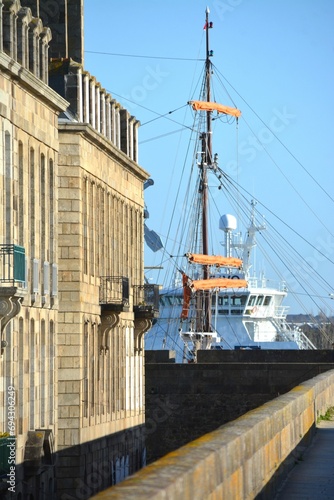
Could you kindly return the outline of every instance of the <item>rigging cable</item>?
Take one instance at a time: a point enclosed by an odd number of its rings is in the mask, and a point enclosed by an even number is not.
[[[278,257],[281,262],[287,267],[293,277],[303,289],[306,293],[306,287],[301,283],[305,282],[305,270],[298,278],[297,274],[292,272],[291,269],[298,269],[297,265],[291,261],[291,256],[295,254],[299,257],[295,260],[299,265],[302,260],[313,276],[314,270],[310,264],[274,227],[268,220],[267,222],[273,229],[273,234],[277,234],[280,239],[275,241],[271,232],[266,238],[265,234],[260,233],[271,249]],[[318,282],[319,286],[323,286],[324,283],[330,288],[330,284],[322,277],[317,273],[311,283]],[[290,248],[292,252],[284,254],[280,240],[283,240]],[[263,247],[261,246],[262,250],[269,262],[271,262],[274,269],[280,274]],[[315,294],[314,296],[318,298],[325,305],[321,298],[314,288],[310,283],[309,287]],[[318,304],[314,300],[311,294],[307,294],[314,303],[320,308]],[[224,188],[227,195],[229,191],[225,183]],[[231,180],[230,184],[236,191],[237,189]],[[235,197],[231,191],[231,198],[234,199]],[[271,238],[274,242],[274,244],[269,243]],[[288,268],[287,263],[290,262],[291,264]]]
[[[248,123],[244,118],[245,123],[256,139],[261,146],[269,157],[273,163],[278,169],[287,182],[293,190],[319,222],[334,239],[334,235],[330,230],[324,223],[322,220],[315,212],[302,196],[298,190],[296,189],[288,178],[284,173],[277,163],[270,154],[269,152],[264,145],[258,138]]]
[[[181,177],[179,181],[174,203],[170,220],[166,238],[168,242],[169,240],[172,227],[172,222],[174,218],[177,207],[177,203],[179,198],[180,193],[182,184],[182,180],[185,172],[187,162],[188,154],[189,156],[190,142],[192,141],[189,141],[185,160],[184,159],[183,169],[182,167]],[[173,253],[179,254],[181,252],[168,252],[169,255]],[[163,256],[167,251],[164,247],[163,252]],[[187,195],[189,195],[190,191],[191,190],[187,189]],[[174,240],[174,245],[176,244],[176,240]],[[167,279],[167,275],[166,274],[165,279],[166,280]],[[177,230],[176,235],[179,234]],[[171,176],[172,180],[173,176]]]
[[[293,269],[296,271],[297,267],[291,259],[291,255],[287,252],[285,253],[281,251],[283,247],[280,241],[273,239],[270,233],[267,238],[266,232],[260,234],[267,243],[271,250],[271,254],[276,254],[282,264],[287,267],[293,278],[301,287],[306,293],[306,289],[303,283],[305,283],[305,273],[302,274],[302,270],[296,273],[290,270]],[[315,294],[305,293],[312,301],[317,306],[320,311],[323,310],[313,297],[317,298],[326,309],[326,305],[323,299],[326,298],[319,295],[313,286],[311,281],[308,285],[309,289]],[[257,243],[265,257],[279,276],[281,273],[262,245],[261,245],[259,241]],[[318,324],[319,331],[328,342],[330,341],[326,332],[321,323],[313,316],[313,322]],[[289,291],[296,301],[306,313],[308,313],[304,305],[294,291],[293,291],[289,285]],[[323,283],[320,281],[321,277],[316,275],[318,283],[323,287]],[[280,233],[275,230],[275,231],[280,238]],[[269,243],[271,238],[275,243]],[[327,322],[331,321],[327,315]],[[299,262],[300,260],[295,261]],[[292,250],[294,250],[292,246]]]
[[[108,89],[107,88],[107,92],[121,99],[129,102],[148,111],[153,114],[158,115],[156,119],[160,118],[164,118],[172,122],[182,126],[183,129],[190,129],[191,131],[191,127],[188,126],[179,122],[168,117],[168,115],[186,107],[187,107],[187,104],[181,106],[171,111],[167,112],[163,114],[157,112],[139,103],[121,95]],[[150,123],[148,122],[145,123],[140,126],[144,126],[146,123]]]
[[[122,57],[140,58],[153,59],[169,60],[190,61],[194,61],[198,62],[201,61],[205,61],[205,59],[187,58],[176,57],[158,56],[143,55],[116,53],[105,52],[99,51],[93,51],[85,50],[85,53],[113,56]]]
[[[301,259],[304,260],[300,254],[282,237],[281,238],[291,247],[292,251],[291,253],[284,253],[284,248],[280,240],[275,240],[270,233],[266,238],[266,232],[259,234],[261,234],[273,253],[278,257],[279,261],[285,265],[288,268],[296,282],[298,283],[306,293],[306,287],[301,283],[305,282],[305,275],[296,276],[298,275],[290,271],[292,269],[296,269],[295,263],[290,258],[294,251],[298,254],[299,260],[295,261],[299,263]],[[261,249],[263,254],[279,276],[281,274],[274,262],[270,257],[263,246],[258,243]],[[225,184],[224,188],[228,197],[235,202],[236,196]],[[318,326],[320,331],[328,342],[329,338],[320,323]],[[322,287],[324,282],[328,285],[327,281],[318,276],[316,276],[318,283]],[[312,285],[308,287],[315,293],[314,297],[317,297],[324,304],[321,298]],[[319,309],[321,309],[318,303],[314,300],[312,295],[309,293],[307,294]],[[280,233],[270,224],[274,231],[280,238]],[[243,211],[244,215],[248,212],[243,204]],[[300,299],[295,297],[298,303],[302,306]],[[236,186],[232,185],[233,189],[238,192],[239,192]],[[274,243],[270,243],[270,237]],[[286,265],[290,262],[290,266]],[[291,295],[295,295],[293,291]],[[304,262],[308,265],[307,261]],[[316,320],[314,320],[315,324]],[[232,325],[230,325],[231,329]]]
[[[277,136],[271,129],[241,95],[226,78],[217,68],[217,71],[233,90],[243,101],[260,121],[273,135],[277,140],[283,147],[300,166],[305,172],[326,195],[334,203],[334,199],[330,195],[312,175],[303,165],[298,159]]]
[[[239,185],[238,187],[243,191],[250,197],[255,199],[255,201],[265,208],[268,212],[281,222],[281,223],[287,227],[295,234],[300,238],[312,248],[319,254],[332,264],[334,264],[334,261],[332,260],[322,252],[310,242],[288,224],[285,222],[271,210],[264,204],[259,200],[254,198],[243,186]],[[232,184],[232,186],[234,182],[225,172],[221,171],[226,180]]]
[[[302,237],[301,235],[290,226],[283,221],[276,215],[267,207],[258,200],[256,201],[261,205],[267,210],[275,217],[281,222],[285,225],[295,234],[307,243],[323,257],[327,259],[330,263],[334,264],[334,262],[326,256],[326,255],[313,245]],[[300,260],[304,261],[307,266],[313,271],[310,265],[302,255],[298,253],[292,245],[277,231],[271,223],[267,221],[267,222],[273,229],[281,238],[291,249],[293,251],[297,254]],[[225,179],[234,190],[237,192],[239,187],[249,195],[247,191],[239,185],[236,188],[235,182],[225,174],[224,175]],[[222,186],[225,190],[228,195],[228,191],[229,192],[228,188],[228,184],[222,184]],[[326,285],[330,288],[331,286],[325,279],[318,275]],[[231,199],[233,200],[236,196],[231,192]],[[247,199],[243,196],[244,200]]]

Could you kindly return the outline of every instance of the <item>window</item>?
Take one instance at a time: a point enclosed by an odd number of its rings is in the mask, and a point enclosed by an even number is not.
[[[5,201],[5,211],[3,217],[6,222],[5,226],[6,234],[6,238],[7,242],[10,242],[12,238],[12,228],[13,222],[12,215],[13,209],[12,205],[13,191],[13,180],[12,161],[12,157],[11,138],[10,134],[6,130],[5,135],[5,191],[4,195]]]
[[[228,306],[229,304],[229,298],[226,294],[225,296],[222,296],[218,297],[218,304],[224,306]]]
[[[263,295],[259,295],[257,298],[256,305],[258,306],[262,305],[264,298],[264,296]]]
[[[29,217],[30,239],[30,256],[33,257],[35,256],[35,236],[36,224],[35,201],[35,160],[34,151],[31,147],[30,152],[30,185],[29,208]]]
[[[19,200],[18,215],[19,237],[19,242],[20,246],[24,246],[24,227],[25,229],[24,220],[24,184],[25,178],[24,178],[23,155],[23,145],[21,141],[19,143]]]
[[[254,306],[256,301],[256,297],[255,295],[251,295],[249,298],[248,302],[248,306]]]
[[[235,295],[231,297],[231,305],[234,306],[244,306],[246,303],[247,296],[246,295],[242,295],[240,296]]]
[[[55,222],[56,224],[55,215],[55,202],[54,198],[55,194],[55,181],[54,166],[53,161],[51,158],[49,161],[49,243],[48,241],[49,249],[49,262],[54,262],[55,258],[54,252],[55,236]]]
[[[39,293],[39,259],[34,258],[33,261],[33,274],[32,279],[33,293]]]

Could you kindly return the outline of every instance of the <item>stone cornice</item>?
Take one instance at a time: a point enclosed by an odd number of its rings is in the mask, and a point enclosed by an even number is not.
[[[68,109],[69,103],[41,80],[32,73],[23,67],[3,52],[0,52],[0,70],[8,75],[12,78],[20,82],[22,86],[26,88],[32,94],[51,106],[59,112]]]
[[[68,123],[60,123],[58,127],[59,133],[66,132],[76,133],[80,134],[93,143],[99,148],[103,150],[108,154],[119,162],[123,167],[137,175],[140,179],[144,181],[148,179],[150,175],[149,173],[132,160],[123,152],[104,136],[96,131],[90,124],[86,124],[74,122]]]

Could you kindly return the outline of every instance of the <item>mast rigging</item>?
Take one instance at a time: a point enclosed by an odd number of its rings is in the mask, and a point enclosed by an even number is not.
[[[208,231],[208,169],[212,163],[212,119],[211,114],[212,112],[209,108],[206,112],[206,130],[202,137],[202,151],[204,151],[204,155],[202,155],[201,170],[202,200],[202,234],[203,254],[208,256],[209,252]],[[206,94],[206,99],[208,103],[211,101],[211,65],[209,43],[209,29],[211,29],[213,25],[209,21],[209,9],[207,6],[206,13],[206,21],[205,25],[206,31],[206,50],[205,73],[205,84],[204,91]],[[205,332],[211,332],[211,300],[210,291],[203,291],[203,309],[204,325],[198,325],[200,331],[203,327]],[[210,279],[210,269],[208,265],[203,265],[203,279]]]

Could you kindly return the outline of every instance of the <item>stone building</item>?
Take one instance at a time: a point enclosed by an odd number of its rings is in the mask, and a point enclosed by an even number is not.
[[[1,476],[0,495],[9,488],[8,468],[10,456],[5,453],[14,438],[16,446],[15,498],[24,498],[24,490],[52,492],[55,488],[52,454],[56,446],[58,431],[56,344],[58,328],[58,290],[57,283],[58,261],[57,235],[58,231],[58,154],[59,146],[57,122],[59,113],[66,110],[68,103],[48,86],[48,46],[52,36],[49,28],[43,26],[41,20],[34,17],[29,9],[22,6],[19,0],[2,0],[0,4],[0,125],[0,309],[2,353],[0,360],[0,432],[11,434],[0,441]],[[44,454],[44,468],[35,465],[33,450],[35,446],[39,458]]]
[[[144,464],[144,438],[143,335],[151,324],[152,308],[153,286],[144,285],[143,252],[143,184],[148,175],[137,163],[137,121],[121,108],[81,66],[74,62],[57,60],[52,63],[50,79],[71,102],[70,110],[59,119],[59,233],[58,237],[59,259],[58,412],[58,448],[61,452],[57,470],[58,488],[68,493],[92,494],[97,483],[101,488],[120,479]]]
[[[143,185],[149,174],[138,165],[138,121],[122,108],[83,67],[83,0],[0,0],[0,121],[1,125],[0,172],[0,310],[3,355],[0,360],[1,433],[14,428],[14,435],[0,439],[0,469],[4,460],[1,456],[1,441],[16,438],[16,498],[89,498],[92,493],[118,481],[145,463],[144,417],[143,337],[157,311],[157,288],[144,285],[143,252]],[[0,471],[0,492],[10,486],[3,467]],[[15,396],[15,417],[8,411],[8,391]]]

